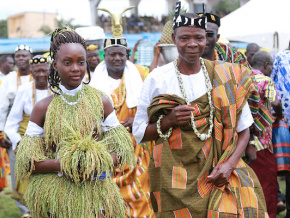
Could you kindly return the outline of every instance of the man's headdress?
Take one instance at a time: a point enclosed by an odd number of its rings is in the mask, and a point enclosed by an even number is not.
[[[220,20],[220,17],[214,14],[210,13],[204,13],[206,14],[202,13],[198,13],[199,16],[201,17],[205,16],[207,18],[207,22],[210,22],[216,24],[219,28],[221,24]]]
[[[206,17],[202,17],[194,18],[187,17],[183,15],[180,15],[181,2],[179,1],[177,2],[176,3],[175,14],[173,18],[173,28],[174,30],[177,28],[184,26],[195,26],[204,29],[206,29],[206,21],[207,23]]]
[[[104,41],[104,49],[115,46],[123,47],[123,48],[127,49],[127,42],[126,38],[106,38]]]
[[[135,7],[136,6],[132,6],[125,9],[120,13],[111,13],[109,10],[101,8],[96,8],[99,10],[101,10],[109,13],[112,17],[112,33],[113,37],[111,38],[106,38],[104,41],[104,49],[115,46],[118,46],[123,47],[127,49],[127,42],[126,38],[122,37],[123,32],[122,23],[122,14],[126,11]]]
[[[24,50],[25,50],[31,53],[33,52],[31,48],[27,45],[26,45],[20,44],[22,45],[18,45],[15,49],[15,54],[17,51]]]
[[[48,63],[48,61],[46,57],[42,56],[37,56],[33,57],[31,60],[30,58],[29,64],[31,65],[41,63]]]

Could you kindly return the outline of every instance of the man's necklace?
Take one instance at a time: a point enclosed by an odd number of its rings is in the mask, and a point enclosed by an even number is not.
[[[32,82],[32,100],[33,106],[34,108],[36,101],[37,103],[36,93],[36,89],[35,82]],[[49,87],[48,88],[48,95],[47,96],[51,95],[51,91]]]
[[[22,86],[21,78],[21,76],[18,70],[17,72],[17,89],[21,84]],[[30,77],[29,81],[32,81],[33,79],[32,75],[30,73]]]
[[[212,132],[213,128],[213,104],[211,94],[211,88],[210,84],[211,84],[208,72],[205,66],[204,60],[201,57],[200,59],[201,63],[203,72],[204,72],[207,90],[208,97],[210,108],[210,115],[209,122],[210,126],[207,134],[204,133],[200,134],[197,129],[195,123],[194,119],[193,112],[191,112],[191,124],[192,128],[197,136],[200,140],[204,141],[211,137]],[[182,79],[181,74],[178,68],[178,57],[174,62],[176,72],[179,83],[180,88],[183,96],[188,105],[190,104],[187,97],[183,84],[183,80]]]

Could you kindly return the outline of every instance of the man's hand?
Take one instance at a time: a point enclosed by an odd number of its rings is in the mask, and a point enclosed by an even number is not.
[[[132,132],[132,126],[134,121],[134,117],[129,117],[125,119],[125,120],[120,122],[120,124],[121,124],[125,127],[126,127],[127,130],[127,127],[130,133]]]
[[[10,142],[3,138],[1,139],[0,140],[0,147],[5,148],[7,149],[11,147],[12,145]]]
[[[229,163],[226,162],[220,165],[216,166],[209,176],[207,177],[207,181],[208,183],[212,183],[214,186],[221,187],[227,184],[231,174],[234,169],[235,168],[231,167]]]
[[[166,117],[166,118],[170,124],[171,127],[176,126],[181,126],[185,125],[190,121],[191,117],[191,114],[193,110],[194,112],[194,108],[188,105],[180,105],[176,107],[172,109],[172,110]]]
[[[159,42],[157,42],[154,47],[154,55],[159,56],[160,54],[160,49],[158,45],[161,43]]]
[[[249,165],[254,161],[256,160],[257,156],[257,152],[256,147],[252,144],[248,144],[245,152],[246,158],[245,160],[248,165]]]
[[[133,50],[136,51],[137,51],[139,43],[143,40],[141,39],[139,39],[136,43]]]
[[[275,100],[275,101],[271,103],[271,105],[274,111],[272,114],[275,118],[282,118],[284,117],[283,113],[281,100]]]

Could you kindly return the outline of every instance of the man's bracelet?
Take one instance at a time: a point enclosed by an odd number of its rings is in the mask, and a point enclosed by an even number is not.
[[[252,140],[248,142],[248,144],[253,145],[255,145],[255,140]]]
[[[157,121],[157,132],[160,138],[161,138],[166,141],[170,137],[172,133],[173,127],[170,127],[166,135],[163,135],[161,128],[161,120],[164,116],[165,115],[160,115],[158,120]]]

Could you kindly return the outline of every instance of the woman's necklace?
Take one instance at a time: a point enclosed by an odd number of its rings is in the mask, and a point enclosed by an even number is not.
[[[205,66],[204,60],[201,57],[200,59],[201,63],[203,72],[204,72],[206,83],[208,97],[210,108],[210,115],[209,122],[210,126],[207,134],[204,133],[200,134],[197,129],[195,124],[194,119],[193,113],[191,113],[191,122],[192,128],[197,136],[200,140],[204,141],[211,137],[213,126],[213,104],[211,96],[211,92],[210,79],[207,70]],[[184,98],[187,103],[188,104],[189,104],[187,96],[183,85],[183,81],[181,75],[181,74],[178,68],[178,57],[174,62],[175,67],[181,91]]]
[[[80,100],[83,94],[84,86],[85,85],[81,84],[82,87],[81,88],[78,92],[73,95],[69,95],[65,93],[60,89],[58,91],[59,94],[65,103],[69,105],[76,105]]]

